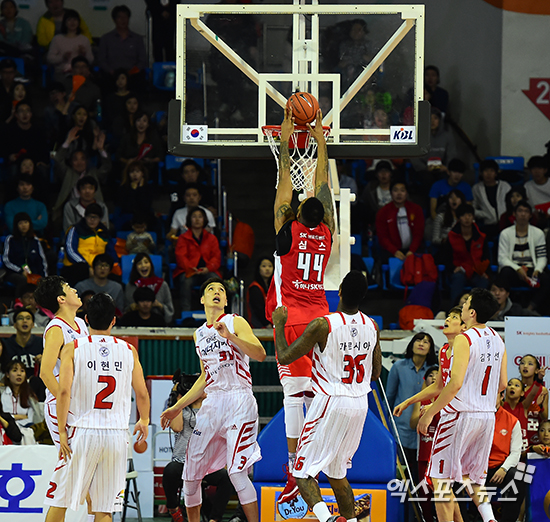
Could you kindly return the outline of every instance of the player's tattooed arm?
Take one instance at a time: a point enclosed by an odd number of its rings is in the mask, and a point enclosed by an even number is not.
[[[316,196],[323,205],[324,209],[324,215],[323,222],[327,225],[333,235],[335,231],[334,211],[333,202],[331,192],[327,182],[326,182],[319,185],[316,191]]]
[[[328,322],[322,317],[316,319],[309,323],[304,332],[298,339],[288,346],[284,333],[284,328],[288,315],[288,310],[284,306],[278,308],[273,312],[272,317],[275,328],[275,346],[277,353],[279,364],[287,365],[293,362],[309,352],[317,343],[324,346],[329,332]]]
[[[285,118],[281,126],[281,135],[279,165],[279,178],[274,206],[274,227],[277,234],[286,221],[293,219],[295,215],[291,208],[290,204],[292,200],[293,190],[290,173],[290,161],[289,140],[294,130],[294,123],[292,117],[292,109],[285,109]]]

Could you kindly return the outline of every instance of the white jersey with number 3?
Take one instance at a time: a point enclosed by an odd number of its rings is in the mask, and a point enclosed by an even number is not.
[[[132,374],[134,367],[134,358],[131,345],[125,341],[111,336],[94,335],[75,340],[74,361],[74,377],[71,393],[71,403],[70,407],[74,417],[72,426],[80,428],[113,429],[128,429],[131,405]]]
[[[468,339],[470,350],[469,360],[462,387],[455,397],[444,409],[444,413],[469,412],[489,412],[494,413],[500,380],[501,365],[505,347],[503,340],[492,328],[486,326],[485,328],[471,328],[462,334]]]
[[[89,334],[85,321],[75,316],[75,323],[78,327],[76,329],[72,328],[66,321],[58,317],[54,317],[47,325],[43,335],[43,345],[45,348],[45,341],[47,332],[54,327],[59,327],[62,332],[64,340],[64,344],[68,344],[78,338],[90,335]],[[59,378],[60,359],[58,358],[53,372],[56,379],[58,380]],[[55,398],[47,388],[46,390],[46,402],[48,403],[56,400]],[[61,349],[62,345],[58,348]]]
[[[345,396],[356,397],[368,394],[371,390],[371,381],[373,352],[377,342],[377,331],[373,320],[359,311],[354,316],[338,312],[324,316],[329,325],[329,332],[323,352],[317,344],[313,350],[312,385],[314,393],[333,396]]]

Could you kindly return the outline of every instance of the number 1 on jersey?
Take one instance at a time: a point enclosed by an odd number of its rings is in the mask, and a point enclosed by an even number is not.
[[[484,396],[488,393],[487,392],[489,381],[492,366],[487,366],[482,383],[481,395]]]
[[[308,282],[311,271],[317,271],[317,282],[321,282],[322,278],[322,270],[323,266],[324,254],[314,254],[313,259],[313,266],[312,263],[312,254],[309,252],[300,252],[298,256],[297,268],[303,270],[303,280]]]

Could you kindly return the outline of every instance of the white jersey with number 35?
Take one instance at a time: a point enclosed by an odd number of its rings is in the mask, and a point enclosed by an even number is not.
[[[486,326],[485,328],[470,328],[464,334],[470,346],[470,352],[468,365],[462,386],[453,400],[442,410],[447,413],[464,412],[489,412],[494,413],[500,380],[501,365],[505,347],[503,340],[492,328]]]
[[[74,361],[74,377],[71,393],[71,401],[70,408],[74,416],[73,426],[81,428],[112,429],[128,429],[131,405],[132,374],[134,367],[134,358],[131,345],[124,341],[111,336],[94,335],[75,340]]]
[[[356,397],[368,394],[371,390],[372,362],[374,349],[377,342],[377,331],[372,319],[360,312],[353,315],[337,312],[324,316],[329,324],[329,332],[325,348],[322,352],[317,344],[313,349],[312,386],[314,393],[333,396],[343,396]]]

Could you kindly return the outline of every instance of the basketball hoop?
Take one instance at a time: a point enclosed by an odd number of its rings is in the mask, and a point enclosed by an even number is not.
[[[311,137],[307,126],[295,126],[294,131],[289,140],[290,166],[290,174],[293,188],[297,191],[305,190],[309,192],[314,190],[314,180],[317,163],[317,158],[314,157],[317,150],[317,143],[315,139]],[[263,126],[262,130],[267,139],[277,164],[277,178],[276,187],[278,186],[279,180],[279,146],[281,131],[281,125],[271,125],[267,126]],[[323,133],[326,139],[330,133],[330,127],[323,125]]]

